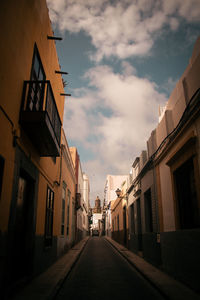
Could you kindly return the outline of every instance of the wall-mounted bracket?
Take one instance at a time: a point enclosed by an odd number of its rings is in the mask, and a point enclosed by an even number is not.
[[[64,38],[60,37],[50,36],[47,35],[47,39],[52,40],[62,40]]]

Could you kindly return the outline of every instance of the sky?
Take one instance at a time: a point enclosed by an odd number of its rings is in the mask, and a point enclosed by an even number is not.
[[[177,82],[189,63],[195,41],[200,34],[200,0],[47,0],[50,17],[55,36],[63,37],[63,41],[57,41],[56,44],[61,70],[68,72],[63,78],[66,82],[65,93],[71,93],[71,97],[65,97],[64,127],[69,146],[77,147],[83,171],[88,174],[90,182],[90,199],[92,207],[97,194],[103,200],[105,182],[107,174],[120,175],[129,174],[134,159],[139,156],[142,150],[146,150],[146,142],[157,125],[159,106],[164,106]]]

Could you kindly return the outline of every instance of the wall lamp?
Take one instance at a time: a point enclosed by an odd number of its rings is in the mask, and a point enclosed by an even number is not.
[[[121,196],[121,191],[118,187],[116,191],[115,191],[118,198]]]
[[[60,183],[57,181],[52,182],[57,186],[60,186]]]

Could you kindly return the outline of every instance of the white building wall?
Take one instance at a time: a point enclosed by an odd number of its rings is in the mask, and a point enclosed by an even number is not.
[[[111,201],[116,199],[116,195],[115,190],[116,192],[117,188],[121,189],[123,182],[128,180],[128,175],[107,175],[105,189],[105,196],[106,204],[107,204]]]
[[[109,237],[111,233],[111,228],[112,224],[111,219],[111,211],[109,203],[114,200],[116,200],[116,192],[117,188],[122,189],[124,181],[125,182],[127,183],[129,180],[129,175],[107,175],[106,179],[105,190],[105,204],[107,205],[107,209],[105,217],[105,232]]]
[[[89,200],[90,193],[90,189],[89,178],[87,174],[83,173],[83,199],[86,209],[87,213],[88,213],[90,205],[90,198]]]
[[[83,215],[82,224],[84,232],[84,234],[87,234],[88,232],[89,227],[88,218],[89,209],[90,205],[89,197],[90,191],[89,178],[84,172],[83,174],[83,188],[82,192],[83,198]]]
[[[99,221],[103,220],[102,219],[102,213],[94,213],[92,217],[92,229],[99,229]]]
[[[77,228],[81,231],[83,231],[83,174],[81,166],[81,162],[79,161],[78,177],[77,192],[81,194],[81,200],[80,204],[81,206],[77,211]]]

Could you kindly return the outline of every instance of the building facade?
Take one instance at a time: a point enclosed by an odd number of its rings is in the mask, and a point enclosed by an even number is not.
[[[151,160],[149,160],[150,152],[145,150],[141,152],[141,156],[136,158],[132,166],[132,180],[130,185],[127,190],[128,198],[129,224],[129,248],[133,251],[143,256],[145,259],[154,264],[160,266],[161,260],[160,244],[158,241],[158,236],[160,231],[159,226],[159,214],[158,210],[157,203],[156,177],[154,167]]]
[[[76,202],[75,206],[76,210],[76,231],[75,238],[76,242],[80,241],[82,238],[89,234],[89,225],[88,221],[89,209],[90,205],[89,204],[89,195],[90,189],[89,184],[89,180],[88,176],[84,173],[83,173],[82,169],[79,155],[77,150],[76,147],[70,147],[70,151],[75,170],[75,174],[77,183],[76,186]]]
[[[88,235],[89,235],[90,230],[89,229],[90,226],[89,225],[90,206],[90,187],[89,178],[87,174],[83,173],[83,235],[84,237]]]
[[[95,200],[95,207],[93,209],[93,214],[96,213],[102,213],[101,201],[99,197],[97,195],[97,198]]]
[[[60,186],[60,200],[57,206],[58,223],[58,232],[60,229],[60,233],[58,237],[58,255],[60,256],[70,248],[75,242],[75,223],[76,213],[75,208],[76,186],[76,179],[74,167],[64,130],[62,130],[61,158],[60,162],[61,168],[59,184]]]
[[[152,132],[147,142],[147,149],[143,151],[140,156],[136,158],[132,166],[132,170],[129,185],[127,189],[128,200],[129,248],[136,253],[142,256],[147,260],[173,276],[199,291],[199,272],[198,267],[200,263],[199,255],[200,247],[199,241],[200,237],[200,179],[199,175],[200,163],[200,83],[198,79],[198,75],[200,71],[200,37],[196,42],[189,64],[182,76],[177,83],[166,105],[162,110],[159,117],[159,122],[156,128]],[[116,216],[113,219],[113,227],[117,229]]]
[[[200,247],[199,241],[200,237],[200,180],[199,174],[200,166],[200,86],[199,78],[200,66],[200,37],[196,42],[194,48],[189,64],[172,93],[165,107],[163,115],[156,129],[156,141],[159,146],[154,156],[154,161],[157,177],[159,218],[160,220],[160,238],[163,268],[167,271],[199,291],[199,286],[198,282],[199,274],[198,266],[200,263],[199,255]]]
[[[51,25],[45,0],[38,1],[34,0],[30,1],[22,0],[18,1],[9,1],[1,3],[0,22],[2,33],[0,52],[2,59],[0,74],[0,163],[0,289],[6,293],[19,283],[30,279],[47,268],[74,242],[73,222],[73,213],[75,202],[75,194],[76,178],[66,139],[62,130],[64,103],[64,90],[62,76],[55,46],[55,38]]]
[[[111,209],[111,205],[112,201],[116,200],[116,192],[117,188],[121,188],[123,182],[127,180],[127,175],[107,175],[104,190],[104,203],[103,207],[104,211],[104,220],[105,232],[110,238],[111,236],[112,226]]]
[[[126,180],[121,184],[121,189],[118,188],[116,192],[117,193],[117,197],[115,200],[111,201],[111,208],[110,206],[111,212],[112,226],[111,235],[113,239],[127,247],[128,247],[129,230],[128,229],[128,219],[127,200],[128,200],[126,191],[127,191],[128,176],[126,176]]]

